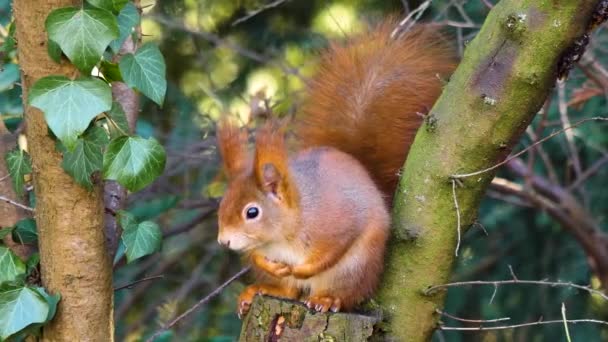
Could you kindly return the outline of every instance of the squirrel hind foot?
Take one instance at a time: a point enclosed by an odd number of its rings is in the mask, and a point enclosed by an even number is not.
[[[337,297],[329,296],[311,296],[306,299],[304,303],[309,309],[324,313],[329,311],[336,312],[340,311],[341,307],[341,299]]]

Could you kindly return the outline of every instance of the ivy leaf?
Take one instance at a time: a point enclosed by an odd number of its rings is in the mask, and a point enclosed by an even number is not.
[[[127,38],[132,32],[134,27],[139,24],[140,20],[140,15],[139,11],[133,3],[130,2],[125,5],[117,16],[117,20],[119,29],[119,38],[115,40],[110,43],[110,47],[114,53],[118,53],[120,49],[124,42]]]
[[[65,7],[53,11],[48,15],[45,25],[47,31],[50,39],[58,44],[63,52],[69,59],[82,73],[86,74],[90,73],[91,69],[99,62],[103,53],[111,41],[118,38],[119,32],[116,18],[111,12],[101,9]]]
[[[24,191],[25,175],[26,175],[32,172],[31,160],[28,154],[22,150],[18,149],[6,153],[5,160],[7,164],[9,174],[10,174],[15,192],[19,195],[22,195]]]
[[[145,139],[137,136],[133,137],[123,136],[113,139],[110,143],[104,156],[103,165],[103,174],[105,179],[115,180],[120,184],[124,186],[131,191],[136,191],[141,189],[148,185],[162,173],[165,167],[166,157],[163,147],[153,138]]]
[[[39,253],[35,252],[27,259],[26,264],[26,271],[28,275],[30,275],[32,271],[36,268],[40,261],[40,257]]]
[[[138,224],[133,215],[127,212],[121,210],[120,215],[120,223],[123,228],[122,240],[126,248],[127,262],[131,262],[146,255],[152,254],[160,249],[162,234],[157,224],[150,221],[145,221]]]
[[[119,11],[123,8],[128,1],[129,0],[87,0],[87,2],[96,7],[104,9],[110,11],[118,12]]]
[[[101,80],[89,77],[82,77],[75,80],[71,80],[63,76],[49,76],[39,80],[31,87],[28,99],[29,104],[40,109],[44,112],[46,120],[50,128],[71,152],[76,148],[78,136],[84,132],[94,117],[111,108],[112,100],[111,90],[107,84]]]
[[[49,304],[45,298],[41,296],[39,292],[32,288],[25,286],[15,288],[5,288],[0,291],[0,317],[3,317],[0,321],[0,340],[3,340],[16,333],[33,324],[46,322],[49,315]]]
[[[110,111],[106,113],[112,122],[109,123],[109,129],[111,138],[114,138],[122,136],[128,135],[130,130],[126,115],[120,103],[116,102],[113,102],[112,107]]]
[[[19,243],[30,244],[36,243],[38,239],[36,221],[31,218],[26,218],[28,219],[23,219],[17,222],[13,229],[12,234],[13,240]]]
[[[116,266],[120,260],[121,260],[124,255],[126,251],[126,248],[123,241],[121,240],[120,240],[113,262],[113,266]]]
[[[77,183],[83,186],[89,190],[93,187],[91,176],[94,172],[101,170],[103,165],[103,149],[107,144],[109,140],[107,135],[103,128],[94,126],[85,132],[83,136],[78,139],[74,151],[65,151],[62,163],[63,169],[75,179]]]
[[[19,68],[16,64],[10,63],[6,63],[0,67],[0,93],[13,87],[14,83],[18,81],[20,77]]]
[[[5,239],[3,238],[12,233],[13,227],[7,227],[5,228],[0,228],[0,240]]]
[[[11,250],[4,246],[0,246],[0,284],[4,282],[9,282],[17,280],[19,276],[25,273],[26,269],[24,262],[15,255]],[[0,317],[4,317],[1,314]]]
[[[157,46],[152,43],[147,43],[142,46],[133,54],[124,55],[119,63],[119,67],[123,78],[130,87],[137,89],[153,101],[162,106],[166,92],[167,84],[165,77],[166,68],[163,56]]]
[[[61,47],[55,42],[49,39],[47,47],[47,52],[50,57],[54,62],[59,63],[61,62],[61,58],[62,54]]]
[[[105,60],[103,60],[100,64],[99,69],[102,74],[103,74],[103,78],[109,83],[116,82],[123,82],[123,80],[119,69],[118,64],[109,62]]]
[[[14,50],[15,50],[16,45],[15,32],[15,26],[14,22],[9,25],[8,34],[2,44],[0,44],[0,52],[5,52],[3,53],[8,54]]]
[[[45,299],[47,303],[49,308],[48,313],[46,320],[46,322],[47,322],[53,319],[56,313],[57,305],[61,298],[60,294],[50,295],[48,294],[44,288],[40,287],[36,287],[32,289],[34,289]]]

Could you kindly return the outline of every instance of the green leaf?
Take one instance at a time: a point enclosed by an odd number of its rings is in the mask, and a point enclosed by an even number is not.
[[[147,43],[140,47],[135,54],[128,54],[122,57],[119,67],[124,80],[131,87],[137,89],[159,105],[163,104],[167,86],[165,77],[166,69],[164,59],[160,51],[156,45],[152,43]]]
[[[76,67],[82,72],[86,74],[90,73],[91,69],[99,62],[104,51],[112,40],[118,38],[119,32],[116,17],[110,12],[102,9],[65,7],[57,9],[50,13],[46,20],[45,25],[47,31],[50,39],[58,44],[63,52]]]
[[[120,223],[123,228],[122,240],[125,245],[126,249],[127,260],[129,263],[139,258],[153,253],[159,250],[161,245],[162,235],[160,229],[156,223],[149,221],[145,221],[138,224],[135,220],[134,216],[127,212],[121,210],[119,219]]]
[[[111,120],[108,124],[111,138],[116,138],[122,136],[128,135],[130,131],[129,125],[127,120],[126,115],[120,103],[116,102],[113,102],[112,107],[110,111],[106,113]]]
[[[22,195],[24,191],[25,175],[32,172],[31,160],[28,154],[21,150],[17,149],[7,153],[5,156],[5,160],[7,164],[9,174],[10,174],[15,192],[19,195]]]
[[[94,117],[111,108],[112,98],[110,87],[101,80],[89,77],[82,77],[75,80],[71,80],[63,76],[50,76],[38,80],[31,88],[28,98],[29,104],[42,110],[50,128],[70,151],[76,148],[78,136],[84,132]]]
[[[55,315],[57,307],[57,305],[61,298],[60,294],[50,295],[48,294],[44,288],[40,287],[38,287],[32,288],[37,291],[46,301],[49,307],[48,314],[46,319],[46,323],[47,322],[53,319]]]
[[[65,151],[62,163],[63,169],[75,179],[77,183],[83,186],[89,190],[93,188],[93,182],[90,176],[97,171],[101,171],[103,164],[103,149],[107,144],[109,140],[105,131],[102,127],[93,126],[87,130],[83,136],[78,139],[74,151]]]
[[[110,43],[110,47],[114,53],[118,53],[120,49],[124,42],[127,38],[132,32],[134,27],[139,24],[140,20],[140,15],[139,11],[133,3],[129,2],[124,7],[120,12],[117,18],[119,30],[119,38],[115,40]]]
[[[105,60],[103,60],[100,65],[99,70],[100,70],[102,74],[104,79],[109,83],[116,82],[124,82],[120,73],[119,69],[118,64],[112,63]]]
[[[96,7],[104,9],[110,11],[117,12],[121,10],[126,3],[127,5],[128,0],[87,0],[87,2]]]
[[[13,229],[13,227],[8,227],[0,229],[0,240],[4,239],[4,237],[5,237],[11,233]]]
[[[28,275],[36,268],[40,261],[40,257],[39,253],[35,252],[27,259],[26,264],[27,273]]]
[[[122,136],[111,141],[104,156],[103,165],[103,170],[104,178],[114,180],[131,191],[136,191],[141,189],[148,185],[163,172],[166,160],[165,152],[163,148],[154,138],[146,139],[137,136],[133,137]]]
[[[0,339],[6,339],[10,336],[22,330],[32,324],[46,322],[49,315],[49,304],[45,298],[41,296],[39,292],[29,287],[23,286],[24,287],[4,289],[0,294],[0,317],[3,317],[0,321]]]
[[[14,83],[18,81],[20,77],[19,67],[15,64],[11,63],[8,63],[0,66],[0,93],[13,87]]]
[[[38,238],[37,232],[36,221],[31,218],[26,218],[28,219],[23,219],[17,222],[13,229],[12,236],[14,241],[21,243],[28,244],[32,244],[37,242]]]
[[[121,260],[124,255],[126,251],[126,248],[123,241],[121,240],[120,240],[113,262],[113,266],[116,266],[120,260]]]
[[[47,51],[48,54],[53,61],[57,63],[60,63],[62,54],[61,47],[55,42],[51,40],[48,40]]]
[[[15,50],[16,45],[15,32],[15,25],[13,21],[10,25],[8,32],[8,36],[7,36],[2,44],[0,44],[0,52],[3,52],[8,55],[10,53]]]
[[[25,265],[11,250],[4,246],[0,246],[0,283],[13,281],[17,280],[19,276],[25,273],[26,269]],[[1,314],[0,317],[4,317]]]

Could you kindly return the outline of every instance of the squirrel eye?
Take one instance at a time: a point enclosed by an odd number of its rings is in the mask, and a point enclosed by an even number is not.
[[[256,218],[259,216],[260,212],[259,208],[255,206],[249,206],[251,207],[247,208],[245,213],[248,220],[251,220]]]

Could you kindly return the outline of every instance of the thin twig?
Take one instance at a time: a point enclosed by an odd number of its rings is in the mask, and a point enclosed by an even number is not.
[[[566,287],[573,288],[585,291],[591,294],[597,295],[608,301],[608,295],[600,291],[587,286],[563,282],[553,282],[542,280],[528,280],[513,279],[509,280],[489,281],[466,281],[449,283],[431,286],[424,291],[425,294],[430,294],[440,289],[445,288],[463,286],[491,285],[496,286],[513,284],[530,285],[540,285],[552,287]]]
[[[247,15],[234,21],[231,25],[233,27],[252,18],[253,17],[266,10],[269,9],[276,7],[290,0],[277,0],[273,2],[272,2],[261,7],[248,13]]]
[[[395,39],[399,37],[403,33],[408,31],[412,27],[431,4],[432,0],[427,0],[424,2],[414,10],[409,13],[398,25],[392,32],[390,36],[391,39]],[[414,20],[411,20],[413,16]]]
[[[461,224],[460,211],[457,199],[456,192],[456,179],[451,179],[452,185],[452,191],[454,204],[456,212],[457,220],[457,244],[455,250],[455,255],[457,258],[459,249],[461,242]]]
[[[563,128],[570,126],[570,121],[568,115],[568,108],[566,99],[565,88],[565,81],[558,81],[558,107],[560,116],[560,120]],[[570,156],[572,160],[574,170],[577,178],[579,177],[582,172],[581,164],[574,140],[574,136],[573,131],[569,130],[564,132]]]
[[[242,269],[206,296],[193,306],[167,324],[164,325],[158,330],[149,338],[145,342],[151,342],[155,340],[159,335],[171,328],[181,320],[186,317],[213,298],[220,294],[224,288],[225,288],[234,281],[249,271],[251,267],[249,266]]]
[[[495,6],[488,0],[481,0],[484,5],[490,9],[491,9]]]
[[[538,321],[512,325],[502,326],[494,326],[486,327],[488,326],[470,327],[459,327],[439,326],[439,330],[462,331],[478,331],[501,330],[505,330],[531,326],[552,324],[559,323],[563,324],[565,322],[563,320],[556,320],[544,321],[540,320]],[[594,319],[578,319],[574,320],[567,320],[566,323],[570,324],[585,323],[591,323],[604,325],[608,325],[608,322]]]
[[[567,339],[568,342],[571,342],[571,339],[568,327],[568,321],[566,317],[566,308],[564,303],[562,301],[561,312],[563,321],[565,332]]]
[[[437,309],[436,311],[437,313],[452,319],[463,322],[472,323],[492,323],[506,321],[511,319],[509,317],[505,317],[496,319],[482,320],[477,320],[461,318],[447,313]]]
[[[10,174],[8,174],[2,177],[0,177],[0,182],[1,182],[9,178],[10,176]]]
[[[568,191],[572,191],[581,185],[585,181],[590,177],[596,173],[601,170],[602,166],[608,162],[608,153],[601,158],[597,160],[588,168],[571,184],[567,188]]]
[[[156,276],[152,276],[143,278],[129,283],[124,285],[119,286],[114,288],[114,291],[117,291],[128,288],[130,289],[134,287],[134,285],[144,282],[152,280],[164,278],[164,275],[158,275]]]
[[[31,212],[35,212],[35,209],[32,208],[17,202],[3,196],[0,196],[0,201],[3,201],[7,203],[15,206],[27,211]]]
[[[608,121],[608,117],[594,117],[590,118],[583,119],[575,123],[568,127],[559,130],[537,141],[533,144],[529,146],[521,151],[507,158],[501,162],[490,167],[489,168],[466,174],[455,174],[450,176],[450,178],[455,178],[457,179],[470,177],[482,174],[496,169],[514,159],[524,154],[537,145],[542,143],[562,133],[567,130],[572,129],[578,126],[583,123],[590,121]]]

